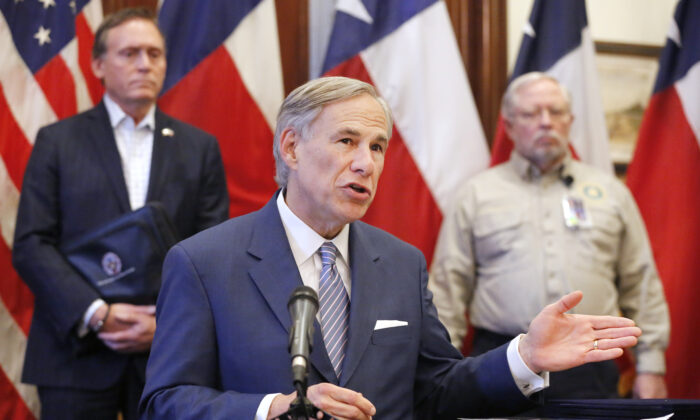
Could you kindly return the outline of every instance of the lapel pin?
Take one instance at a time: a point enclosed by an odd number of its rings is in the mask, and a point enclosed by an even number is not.
[[[161,134],[165,137],[173,137],[174,135],[174,131],[170,128],[164,128],[161,130]]]

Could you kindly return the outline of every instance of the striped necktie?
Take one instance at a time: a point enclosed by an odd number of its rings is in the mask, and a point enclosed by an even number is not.
[[[338,378],[341,376],[347,338],[348,306],[349,301],[348,295],[336,266],[337,249],[332,242],[324,242],[319,249],[322,263],[319,291],[321,326],[325,345],[332,364]]]

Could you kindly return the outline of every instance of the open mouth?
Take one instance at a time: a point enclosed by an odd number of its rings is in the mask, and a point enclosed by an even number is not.
[[[361,194],[370,194],[370,191],[366,188],[361,185],[354,183],[347,185],[354,191]]]

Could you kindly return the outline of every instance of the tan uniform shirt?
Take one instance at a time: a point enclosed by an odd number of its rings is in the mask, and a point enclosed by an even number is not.
[[[516,335],[526,331],[530,322],[544,306],[575,290],[583,290],[584,300],[571,312],[598,315],[624,315],[634,320],[643,331],[636,348],[638,372],[665,372],[664,352],[668,344],[669,328],[668,310],[643,222],[637,207],[628,189],[614,177],[567,157],[561,166],[544,174],[514,151],[510,161],[477,175],[469,181],[460,195],[452,214],[445,218],[436,250],[429,284],[440,319],[449,330],[453,344],[459,348],[467,330],[465,312],[474,326],[507,335]],[[566,195],[581,200],[592,227],[566,227],[562,201]],[[568,188],[562,178],[568,175],[574,179]]]

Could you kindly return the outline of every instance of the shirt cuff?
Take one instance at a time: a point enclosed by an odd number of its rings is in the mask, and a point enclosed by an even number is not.
[[[544,371],[538,375],[531,370],[524,362],[519,352],[518,347],[523,334],[520,334],[509,343],[507,350],[507,358],[510,371],[518,388],[527,397],[534,393],[539,391],[549,386],[549,371]]]
[[[106,302],[99,298],[92,302],[92,303],[88,308],[85,313],[83,317],[82,323],[78,326],[78,336],[81,338],[85,336],[89,333],[89,322],[94,314],[102,305],[106,305]]]
[[[276,393],[274,394],[267,394],[261,401],[255,416],[254,420],[266,420],[268,415],[271,404],[274,398],[281,393]]]
[[[664,350],[649,349],[645,351],[641,351],[637,350],[636,355],[636,367],[637,373],[644,373],[665,374],[666,370]]]

